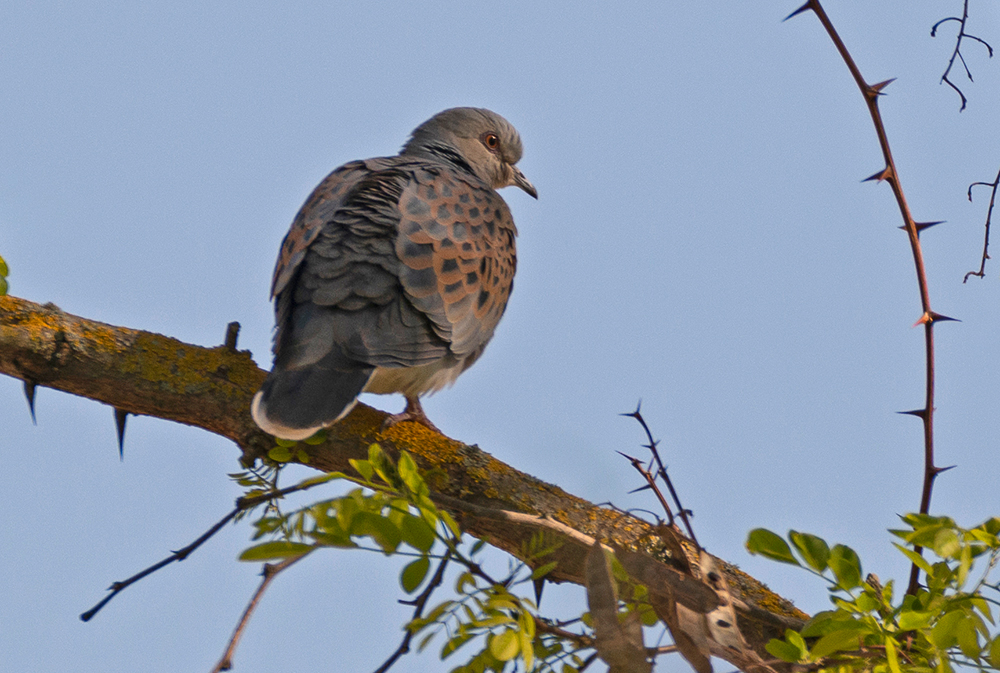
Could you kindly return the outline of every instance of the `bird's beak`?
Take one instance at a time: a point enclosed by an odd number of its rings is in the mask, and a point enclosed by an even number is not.
[[[513,177],[513,184],[521,189],[537,200],[538,194],[536,189],[532,184],[524,175],[520,169],[515,166],[511,166]]]

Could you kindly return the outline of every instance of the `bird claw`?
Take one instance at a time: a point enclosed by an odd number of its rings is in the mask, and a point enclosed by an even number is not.
[[[417,398],[407,398],[407,405],[403,412],[396,414],[391,414],[387,416],[382,425],[382,431],[387,430],[400,422],[409,421],[419,423],[439,434],[443,434],[440,429],[429,420]]]

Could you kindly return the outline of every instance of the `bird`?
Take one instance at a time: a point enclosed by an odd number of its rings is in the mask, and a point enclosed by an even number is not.
[[[514,185],[537,200],[537,190],[516,165],[524,152],[518,131],[504,118],[485,108],[457,107],[440,112],[415,128],[397,155],[350,162],[334,170],[315,189],[299,211],[281,245],[270,291],[275,309],[273,367],[252,401],[251,414],[259,427],[276,438],[303,440],[348,415],[362,392],[405,395],[406,409],[387,418],[384,428],[408,419],[437,430],[424,413],[419,398],[450,385],[483,354],[508,304],[516,267],[516,228],[510,210],[496,189]]]

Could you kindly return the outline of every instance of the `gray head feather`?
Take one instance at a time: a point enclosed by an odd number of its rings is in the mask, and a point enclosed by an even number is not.
[[[483,108],[459,107],[442,111],[416,128],[402,150],[401,155],[422,156],[455,164],[471,172],[495,189],[512,185],[518,187],[537,199],[537,191],[515,165],[522,156],[522,145],[518,132],[506,119],[491,111]]]

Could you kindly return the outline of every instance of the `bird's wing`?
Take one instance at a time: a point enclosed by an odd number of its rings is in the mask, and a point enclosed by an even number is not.
[[[515,268],[514,225],[507,206],[496,192],[474,178],[437,164],[398,157],[350,164],[330,175],[303,207],[284,247],[275,278],[278,312],[275,363],[297,368],[318,361],[334,349],[359,364],[381,367],[405,367],[426,364],[451,354],[460,360],[478,355],[489,340],[507,304]]]
[[[428,166],[416,168],[401,194],[398,205],[400,215],[395,250],[400,262],[399,278],[408,301],[428,319],[435,334],[448,343],[451,352],[461,358],[477,357],[491,337],[504,311],[511,292],[516,264],[515,238],[516,229],[506,203],[493,189],[474,178],[450,169]]]

